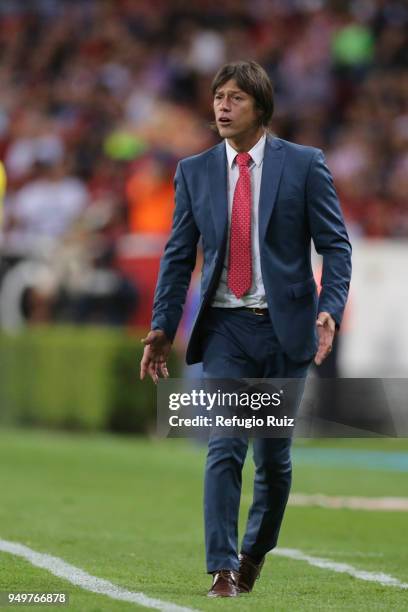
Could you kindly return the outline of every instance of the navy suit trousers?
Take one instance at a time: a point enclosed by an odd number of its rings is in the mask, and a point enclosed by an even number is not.
[[[305,378],[311,361],[299,363],[290,360],[282,351],[268,315],[257,315],[250,311],[240,309],[210,308],[204,324],[203,374],[205,378]],[[209,441],[205,477],[204,506],[207,571],[211,573],[221,569],[238,570],[238,519],[242,479],[242,471],[248,447],[248,437],[211,437]],[[249,512],[246,529],[240,550],[258,561],[270,550],[276,546],[279,531],[289,494],[291,482],[291,458],[290,454],[291,440],[286,438],[255,438],[253,442],[253,455],[255,466],[253,501]]]

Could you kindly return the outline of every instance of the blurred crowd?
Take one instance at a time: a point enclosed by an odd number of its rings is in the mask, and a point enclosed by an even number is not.
[[[178,159],[214,145],[218,137],[208,128],[212,117],[210,85],[214,73],[224,61],[253,58],[264,66],[274,83],[276,109],[272,129],[279,137],[322,148],[332,171],[351,233],[368,237],[408,238],[408,85],[407,58],[408,7],[400,0],[117,0],[2,0],[0,7],[0,151],[9,178],[0,248],[0,277],[21,266],[9,286],[31,286],[24,306],[34,322],[60,316],[75,320],[103,320],[109,323],[125,323],[138,302],[137,286],[123,275],[117,263],[122,244],[129,245],[129,235],[147,245],[152,236],[165,238],[170,229],[173,204],[172,178]]]

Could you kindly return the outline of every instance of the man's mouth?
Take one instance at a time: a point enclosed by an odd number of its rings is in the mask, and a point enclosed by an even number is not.
[[[231,119],[223,117],[222,117],[218,119],[218,123],[223,126],[227,126],[231,124],[232,123]]]

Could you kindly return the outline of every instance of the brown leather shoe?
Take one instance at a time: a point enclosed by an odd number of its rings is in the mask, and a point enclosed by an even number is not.
[[[258,563],[257,563],[247,555],[242,552],[239,556],[240,564],[238,578],[238,588],[239,592],[246,593],[251,592],[254,586],[256,579],[259,579],[260,573],[264,563],[265,557]]]
[[[234,597],[240,595],[237,586],[237,580],[236,573],[231,570],[220,570],[213,573],[213,581],[211,589],[208,593],[208,597]]]

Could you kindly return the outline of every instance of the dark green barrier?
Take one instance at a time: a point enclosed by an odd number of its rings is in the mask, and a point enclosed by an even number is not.
[[[155,387],[150,380],[139,382],[139,366],[143,348],[139,337],[132,336],[123,331],[102,328],[57,326],[31,329],[15,335],[0,334],[0,422],[7,424],[35,425],[56,428],[87,430],[112,430],[144,433],[155,428],[156,400]],[[179,365],[175,354],[169,364],[173,377],[179,372]]]

